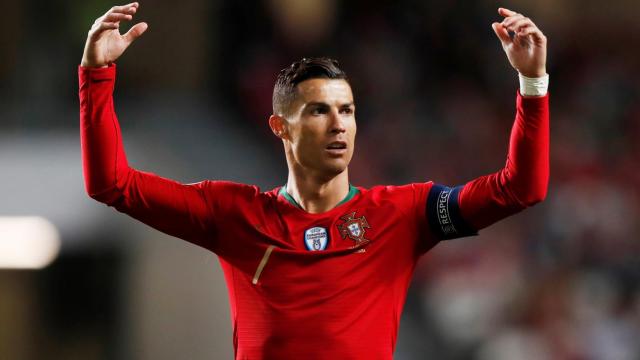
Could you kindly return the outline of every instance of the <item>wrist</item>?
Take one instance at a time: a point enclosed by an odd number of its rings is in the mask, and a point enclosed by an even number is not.
[[[520,94],[524,96],[542,96],[546,95],[548,91],[549,79],[549,75],[545,73],[541,76],[535,77],[529,77],[519,73]]]
[[[90,62],[86,59],[84,57],[81,61],[81,62],[80,66],[90,68],[104,68],[108,67],[108,64],[99,64]]]
[[[546,69],[547,68],[543,68],[533,71],[522,71],[518,70],[519,73],[529,78],[539,78],[544,76],[547,74]]]
[[[81,63],[80,66],[86,68],[95,68],[93,69],[106,68],[110,66],[108,65],[86,65],[88,64]]]

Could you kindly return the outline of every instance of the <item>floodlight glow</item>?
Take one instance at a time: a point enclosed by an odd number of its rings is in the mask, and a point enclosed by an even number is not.
[[[60,249],[60,241],[59,234],[55,226],[51,222],[41,217],[31,216],[17,217],[0,217],[0,268],[23,269],[40,269],[45,267],[51,263],[57,256]]]

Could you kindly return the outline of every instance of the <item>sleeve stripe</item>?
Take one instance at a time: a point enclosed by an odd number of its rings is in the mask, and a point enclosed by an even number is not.
[[[475,235],[477,235],[477,231],[471,228],[466,222],[461,215],[459,207],[459,194],[462,186],[451,188],[444,186],[434,184],[430,190],[427,200],[426,207],[426,212],[429,224],[431,229],[440,240],[446,240]]]

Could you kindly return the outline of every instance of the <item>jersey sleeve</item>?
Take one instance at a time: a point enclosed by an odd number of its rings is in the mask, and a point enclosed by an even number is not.
[[[112,95],[115,81],[115,64],[105,68],[79,68],[80,128],[82,158],[85,187],[89,196],[167,234],[186,240],[215,252],[217,246],[213,219],[217,216],[216,212],[225,210],[222,204],[232,200],[233,192],[240,187],[227,182],[207,181],[191,184],[184,184],[149,173],[131,168],[128,164],[122,141],[120,127],[114,109],[114,104]]]
[[[549,100],[548,95],[541,97],[523,97],[518,92],[517,96],[515,121],[511,133],[507,158],[505,166],[497,172],[472,180],[464,185],[451,188],[439,185],[433,185],[427,198],[427,215],[430,228],[439,239],[444,240],[478,234],[477,231],[539,202],[546,197],[549,175]]]

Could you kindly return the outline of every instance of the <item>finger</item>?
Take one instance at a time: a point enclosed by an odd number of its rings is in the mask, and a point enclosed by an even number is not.
[[[543,43],[546,41],[546,37],[535,25],[531,25],[523,28],[515,35],[519,36],[524,37],[530,36],[533,40],[534,42],[538,44]]]
[[[535,29],[535,26],[532,24],[526,24],[526,25],[518,27],[518,28],[514,30],[516,36],[528,36],[531,32],[531,31]]]
[[[132,15],[128,14],[120,13],[108,13],[103,19],[103,21],[110,22],[128,21],[132,19]]]
[[[502,22],[503,25],[508,26],[509,26],[518,21],[525,18],[523,15],[519,14],[505,18]]]
[[[510,43],[511,39],[507,31],[502,24],[495,22],[492,25],[492,27],[497,36],[502,43]]]
[[[135,14],[139,6],[140,5],[136,2],[121,6],[115,6],[110,9],[107,13],[107,14],[114,13]]]
[[[526,26],[535,26],[532,21],[528,18],[523,18],[504,26],[510,31],[516,32],[518,32],[523,28]]]
[[[521,35],[525,34],[528,35],[535,31],[539,31],[539,30],[536,26],[536,25],[531,22],[521,26],[516,27],[515,30],[516,35]]]
[[[121,6],[115,6],[113,7],[103,15],[95,20],[94,24],[96,24],[105,20],[105,19],[113,14],[120,14],[131,15],[135,14],[139,5],[138,3],[132,3],[127,5]]]
[[[500,15],[505,17],[517,15],[518,13],[515,12],[511,10],[504,8],[498,8],[498,12]]]
[[[142,22],[133,26],[127,33],[123,35],[124,39],[129,43],[133,42],[136,39],[144,33],[148,28],[148,24],[144,22]]]
[[[101,32],[105,30],[116,29],[120,28],[119,27],[119,23],[117,22],[101,22],[98,27],[97,32]]]
[[[117,22],[101,22],[99,23],[94,25],[94,26],[89,32],[89,36],[91,39],[95,39],[99,37],[99,35],[105,31],[110,30],[118,29],[119,27],[119,23]]]

